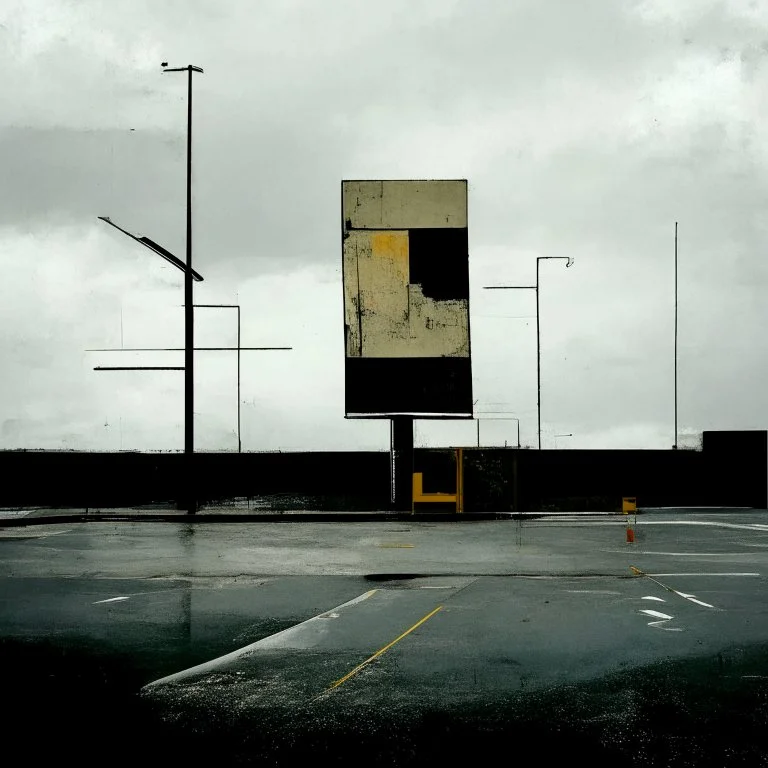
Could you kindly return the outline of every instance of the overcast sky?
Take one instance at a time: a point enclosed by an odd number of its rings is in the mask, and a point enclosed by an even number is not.
[[[0,168],[0,361],[0,448],[181,450],[183,446],[183,374],[179,372],[95,372],[97,365],[182,365],[184,354],[90,352],[94,347],[183,347],[183,273],[95,218],[102,214],[184,256],[185,238],[186,74],[161,74],[161,62],[205,68],[194,82],[194,266],[206,279],[195,287],[195,302],[241,304],[243,346],[293,346],[292,351],[242,352],[242,437],[244,450],[387,449],[388,422],[344,420],[344,348],[341,273],[340,190],[341,179],[467,178],[469,185],[470,312],[474,390],[483,444],[515,444],[518,417],[522,445],[536,445],[536,327],[534,291],[486,291],[485,284],[533,285],[538,256],[570,256],[576,262],[541,261],[542,446],[670,448],[674,441],[674,230],[679,221],[679,349],[678,388],[680,445],[695,445],[702,430],[768,428],[765,345],[768,216],[768,5],[744,0],[492,0],[194,0],[16,0],[0,9]],[[236,354],[200,351],[196,357],[196,447],[201,450],[237,450]],[[199,309],[196,344],[224,346],[236,343],[236,312]],[[417,445],[475,444],[474,422],[418,422]]]

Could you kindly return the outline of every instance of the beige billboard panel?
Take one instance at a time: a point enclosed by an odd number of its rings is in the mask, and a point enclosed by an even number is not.
[[[385,180],[381,181],[347,181],[343,183],[342,200],[344,220],[348,229],[366,229],[467,228],[467,180]]]
[[[380,418],[399,414],[433,418],[470,418],[472,413],[472,384],[469,319],[469,284],[466,180],[399,180],[367,181],[342,181],[342,252],[345,334],[345,413],[352,418]]]
[[[344,243],[343,254],[344,262],[345,320],[347,328],[346,353],[348,357],[469,357],[468,299],[438,300],[424,295],[422,285],[410,283],[409,266],[409,232],[396,230],[382,231],[358,230],[350,232]],[[439,269],[439,253],[434,268]]]

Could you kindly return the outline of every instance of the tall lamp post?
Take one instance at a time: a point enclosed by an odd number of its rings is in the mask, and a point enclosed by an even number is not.
[[[675,269],[674,290],[675,297],[674,302],[674,440],[673,449],[678,449],[678,222],[675,222],[674,264]]]
[[[163,72],[187,72],[188,77],[186,193],[186,261],[185,284],[185,434],[184,448],[187,490],[186,508],[189,514],[195,514],[197,507],[197,501],[193,486],[194,480],[193,456],[194,452],[194,317],[192,263],[192,203],[191,186],[192,162],[192,72],[204,73],[202,68],[191,65],[179,68],[169,68],[167,62],[162,62]]]
[[[538,430],[538,449],[541,450],[541,355],[540,332],[540,304],[539,300],[540,272],[540,262],[543,260],[566,260],[566,267],[570,267],[575,261],[570,257],[548,256],[543,256],[536,259],[536,284],[533,286],[484,286],[485,289],[509,289],[534,290],[536,295],[536,321],[537,343],[537,408]]]

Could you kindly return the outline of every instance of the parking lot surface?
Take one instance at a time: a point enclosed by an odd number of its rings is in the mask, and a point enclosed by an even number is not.
[[[378,765],[452,764],[503,753],[506,759],[584,759],[591,765],[767,765],[768,700],[768,515],[766,511],[667,511],[637,516],[584,516],[451,522],[409,521],[236,523],[121,521],[0,527],[0,633],[10,731],[45,759],[72,757],[85,765],[110,759],[285,765],[311,760]]]

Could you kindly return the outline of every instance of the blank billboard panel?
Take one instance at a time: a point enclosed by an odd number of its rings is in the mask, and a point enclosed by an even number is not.
[[[342,181],[342,215],[347,417],[381,417],[410,414],[425,417],[472,417],[472,405],[469,318],[469,285],[467,215],[467,185],[465,180]]]

